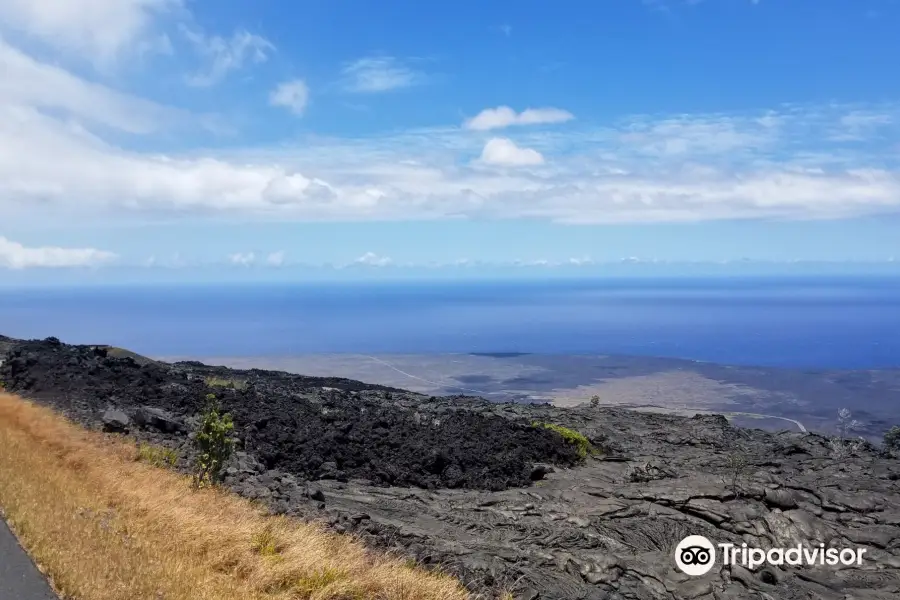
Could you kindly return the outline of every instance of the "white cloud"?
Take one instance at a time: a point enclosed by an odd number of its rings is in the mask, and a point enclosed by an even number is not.
[[[74,57],[86,60],[102,71],[110,71],[110,67],[131,59],[139,59],[149,54],[175,54],[170,34],[178,30],[205,63],[203,69],[187,78],[188,83],[195,86],[210,86],[221,80],[230,72],[241,68],[247,63],[264,62],[275,49],[269,40],[244,30],[235,31],[231,37],[208,35],[190,25],[194,20],[184,0],[0,0],[0,33],[6,31],[38,40],[57,51],[64,62]]]
[[[140,266],[147,268],[180,269],[190,266],[189,262],[183,258],[179,252],[175,252],[167,258],[163,258],[161,259],[155,255],[152,255],[140,263]]]
[[[281,83],[272,92],[270,96],[270,105],[287,108],[295,115],[300,116],[304,113],[309,97],[309,90],[307,85],[301,78]]]
[[[130,135],[153,134],[187,122],[190,115],[90,82],[55,64],[42,62],[0,41],[0,72],[14,75],[0,79],[0,213],[6,227],[63,224],[69,226],[101,221],[221,217],[291,221],[336,220],[396,220],[462,218],[527,218],[569,223],[680,221],[751,218],[837,218],[900,212],[900,155],[896,152],[900,106],[783,106],[776,109],[733,114],[647,115],[626,117],[617,122],[555,131],[528,129],[518,130],[515,143],[500,136],[491,140],[451,126],[353,138],[306,137],[268,148],[168,151],[157,141],[132,148]],[[514,119],[533,123],[541,119],[526,111]],[[542,168],[496,169],[485,165],[538,166]]]
[[[128,152],[102,141],[80,128],[25,107],[0,105],[0,209],[7,208],[10,215],[33,206],[41,212],[40,202],[56,204],[62,211],[58,216],[68,219],[117,207],[130,212],[170,212],[243,211],[328,210],[328,201],[334,193],[324,181],[305,177],[277,164],[237,164],[221,159],[208,157],[184,158]],[[354,191],[344,190],[346,200],[350,201]]]
[[[573,223],[604,222],[683,221],[742,218],[832,218],[900,211],[900,180],[896,164],[887,164],[884,151],[860,155],[825,152],[820,139],[807,142],[821,154],[804,154],[794,131],[808,131],[810,123],[787,114],[779,118],[783,123],[763,145],[756,136],[756,116],[734,117],[732,127],[740,134],[727,139],[728,151],[720,152],[707,116],[696,116],[697,126],[670,127],[664,117],[657,128],[644,117],[612,128],[560,136],[523,136],[523,147],[498,141],[485,149],[472,146],[479,142],[452,129],[415,132],[361,140],[319,139],[284,149],[191,157],[181,157],[127,152],[72,129],[69,124],[21,107],[0,107],[0,208],[6,219],[57,220],[73,223],[105,215],[110,218],[149,214],[231,214],[243,217],[312,220],[432,219],[464,216],[472,218],[533,218]],[[533,146],[555,156],[551,167],[543,166],[540,176],[527,170],[496,171],[461,165],[458,156],[481,150],[487,163],[538,163]],[[837,123],[841,115],[829,120],[819,114],[815,122]],[[786,148],[778,136],[791,141]]]
[[[152,48],[161,44],[160,39],[154,31],[154,20],[160,16],[175,12],[182,7],[182,0],[0,0],[0,24],[38,39],[67,53],[75,53],[100,66],[110,65],[123,53],[138,47],[142,49]]]
[[[474,117],[465,121],[463,125],[466,129],[481,131],[508,127],[515,125],[529,125],[563,123],[574,119],[574,115],[567,111],[556,108],[547,108],[527,109],[519,113],[507,106],[501,106],[496,108],[485,109]]]
[[[529,166],[544,164],[544,158],[539,151],[529,148],[522,148],[518,146],[511,140],[504,138],[492,138],[485,144],[481,156],[481,161],[486,164],[504,166]]]
[[[187,78],[187,82],[191,85],[199,87],[207,87],[217,83],[227,76],[229,72],[242,68],[246,62],[259,63],[265,62],[271,53],[275,51],[274,45],[266,39],[258,35],[252,34],[244,30],[236,31],[229,39],[216,35],[210,36],[182,25],[181,30],[184,36],[209,63],[208,68]]]
[[[268,254],[263,258],[258,256],[253,252],[239,252],[227,255],[227,262],[233,265],[247,267],[258,263],[258,258],[267,265],[273,267],[279,267],[284,265],[285,259],[285,251],[277,251]]]
[[[377,56],[363,58],[346,65],[342,71],[344,79],[343,86],[346,91],[357,93],[373,93],[384,92],[413,86],[423,82],[425,78],[423,74],[408,67],[395,58],[388,56]]]
[[[884,125],[892,123],[894,119],[891,115],[872,111],[864,111],[856,110],[840,118],[840,123],[845,126],[850,128],[869,127]]]
[[[252,265],[256,259],[255,255],[252,251],[248,253],[236,253],[228,255],[228,260],[232,265],[247,266]]]
[[[387,257],[383,257],[371,252],[367,252],[355,260],[352,264],[379,267],[383,267],[388,266],[392,263],[391,259]]]
[[[735,150],[761,148],[777,141],[779,133],[779,120],[771,115],[757,119],[739,119],[729,116],[684,116],[663,119],[653,118],[642,118],[632,121],[619,137],[628,148],[640,153],[654,155],[683,156],[715,155]]]
[[[836,141],[864,141],[876,131],[892,124],[898,119],[898,115],[881,112],[874,110],[855,110],[841,117],[833,129],[832,139]]]
[[[46,267],[62,268],[67,267],[81,267],[98,265],[116,259],[116,254],[92,248],[68,248],[45,246],[47,247],[27,247],[22,244],[0,236],[0,267],[11,269],[20,269]]]
[[[839,152],[820,138],[809,138],[808,130],[815,125],[824,137],[841,117],[779,115],[780,125],[761,139],[756,116],[735,116],[730,123],[737,134],[717,143],[708,122],[726,117],[696,116],[696,126],[670,127],[668,117],[653,121],[643,117],[609,128],[564,135],[535,134],[518,141],[523,147],[500,142],[485,149],[474,145],[480,141],[451,128],[361,139],[317,139],[286,148],[202,155],[195,157],[128,152],[89,136],[67,123],[22,107],[0,106],[0,208],[6,220],[78,222],[96,218],[133,218],[141,215],[218,214],[286,220],[340,220],[468,218],[533,218],[573,223],[600,222],[683,221],[743,218],[832,218],[900,211],[900,180],[896,158],[875,146],[869,154]],[[527,150],[553,156],[552,166],[543,166],[539,175],[530,170],[496,171],[463,164],[458,157],[481,151],[488,163],[538,163]]]
[[[86,81],[57,66],[40,63],[7,43],[0,37],[0,70],[4,75],[0,79],[0,105],[62,110],[77,118],[135,134],[151,133],[167,124],[188,120],[187,115],[180,111],[159,105],[140,98],[117,92],[107,87]]]

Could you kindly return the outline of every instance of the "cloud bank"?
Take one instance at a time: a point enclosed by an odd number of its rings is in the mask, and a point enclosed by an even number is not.
[[[0,267],[10,269],[45,268],[62,268],[95,266],[109,262],[117,258],[114,253],[91,248],[33,247],[27,247],[22,244],[0,236]]]
[[[573,224],[707,221],[725,219],[824,219],[900,213],[900,106],[894,104],[777,106],[736,113],[634,115],[611,122],[578,121],[564,128],[527,126],[569,123],[575,116],[559,107],[516,111],[507,106],[487,109],[464,123],[355,137],[299,136],[278,144],[243,148],[232,139],[226,148],[217,137],[194,139],[216,129],[203,116],[117,89],[114,76],[96,78],[70,63],[84,61],[108,66],[148,47],[168,31],[206,65],[192,74],[194,84],[211,85],[270,57],[276,49],[263,37],[241,30],[229,35],[206,34],[184,20],[179,28],[169,22],[188,8],[178,0],[1,0],[0,33],[12,31],[57,49],[61,59],[46,59],[0,38],[0,133],[0,213],[8,227],[58,224],[72,227],[97,222],[221,218],[291,221],[365,221],[443,219],[536,219]],[[373,94],[421,84],[424,76],[399,59],[375,55],[346,65],[341,74],[344,91]],[[304,80],[285,81],[258,99],[262,110],[304,113],[310,96]],[[516,129],[508,138],[494,135],[503,128]]]
[[[613,125],[589,127],[575,133],[533,132],[510,138],[481,139],[453,128],[412,131],[362,139],[318,138],[276,148],[183,154],[130,151],[103,138],[102,129],[135,132],[163,130],[178,120],[178,113],[101,87],[78,84],[82,99],[71,93],[65,101],[37,94],[40,88],[21,90],[19,81],[0,83],[0,210],[9,221],[78,223],[96,219],[230,215],[246,218],[290,220],[397,220],[451,218],[535,218],[567,223],[615,223],[757,218],[821,219],[878,214],[900,211],[900,181],[897,151],[877,144],[859,145],[860,123],[842,121],[854,107],[810,107],[738,115],[638,116]],[[897,125],[884,119],[866,124],[883,137]],[[516,167],[512,170],[489,171],[481,166]],[[42,111],[44,104],[52,104],[58,115]],[[895,107],[881,107],[880,115],[892,115]],[[112,108],[104,112],[94,109],[103,102]]]

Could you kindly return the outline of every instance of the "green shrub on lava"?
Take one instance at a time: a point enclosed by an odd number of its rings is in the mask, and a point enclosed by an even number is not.
[[[545,423],[534,421],[531,426],[538,427],[542,427],[552,430],[563,438],[566,442],[575,446],[580,459],[585,459],[589,456],[597,456],[601,454],[600,450],[593,446],[586,436],[574,430],[552,423]]]

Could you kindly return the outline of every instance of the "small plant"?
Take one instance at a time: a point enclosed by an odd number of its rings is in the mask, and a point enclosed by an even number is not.
[[[890,430],[885,433],[883,439],[884,450],[890,454],[892,454],[900,450],[900,427],[894,425]]]
[[[160,447],[145,443],[140,443],[137,449],[136,460],[148,463],[156,467],[171,467],[175,465],[178,458],[178,454],[176,450],[170,448]]]
[[[600,397],[597,395],[593,395],[590,400],[590,405],[594,408],[598,408],[600,405]]]
[[[567,442],[575,446],[579,458],[584,459],[589,456],[597,456],[601,452],[591,444],[587,437],[580,433],[571,429],[555,424],[549,423],[533,422],[531,426],[538,427],[543,427],[551,430],[557,433]]]
[[[836,461],[841,461],[849,457],[864,447],[866,440],[861,437],[853,440],[847,439],[841,439],[836,437],[828,439],[828,443],[832,458]]]
[[[732,492],[736,498],[740,497],[743,490],[744,479],[749,466],[745,455],[740,452],[733,452],[727,456],[725,465],[726,467],[726,475],[722,481],[731,488]]]
[[[214,394],[207,394],[206,399],[207,403],[202,415],[194,440],[198,453],[195,465],[194,483],[196,487],[203,487],[209,485],[215,485],[221,481],[224,466],[232,455],[235,443],[233,436],[234,425],[230,413],[221,414],[219,405]]]
[[[845,459],[861,448],[865,440],[860,437],[851,441],[849,437],[853,431],[859,428],[861,424],[858,420],[852,419],[852,415],[848,408],[843,408],[838,411],[838,422],[837,431],[838,435],[829,439],[829,445],[831,452],[832,458],[838,461]]]
[[[846,439],[851,432],[859,428],[861,424],[858,420],[852,419],[852,415],[848,408],[843,408],[838,411],[838,432],[841,440]]]
[[[253,536],[252,547],[254,551],[263,556],[274,557],[280,555],[282,550],[271,528],[267,527]]]

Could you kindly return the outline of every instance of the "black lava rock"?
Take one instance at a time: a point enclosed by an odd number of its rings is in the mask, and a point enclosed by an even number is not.
[[[427,411],[427,399],[419,398],[415,409],[400,404],[414,395],[406,391],[339,378],[318,378],[259,370],[240,371],[193,362],[169,364],[127,357],[118,358],[100,347],[66,345],[55,339],[16,343],[0,367],[0,377],[10,391],[43,401],[90,425],[103,425],[120,431],[125,423],[120,414],[108,414],[108,423],[98,417],[110,403],[132,413],[135,425],[166,435],[185,434],[185,418],[199,413],[212,392],[234,419],[236,435],[243,441],[243,450],[257,457],[266,469],[276,469],[310,480],[326,478],[344,482],[361,478],[381,485],[498,490],[531,484],[535,463],[553,463],[570,467],[580,461],[575,448],[549,429],[532,427],[528,422],[465,410]],[[241,386],[209,386],[210,379],[242,382]]]

